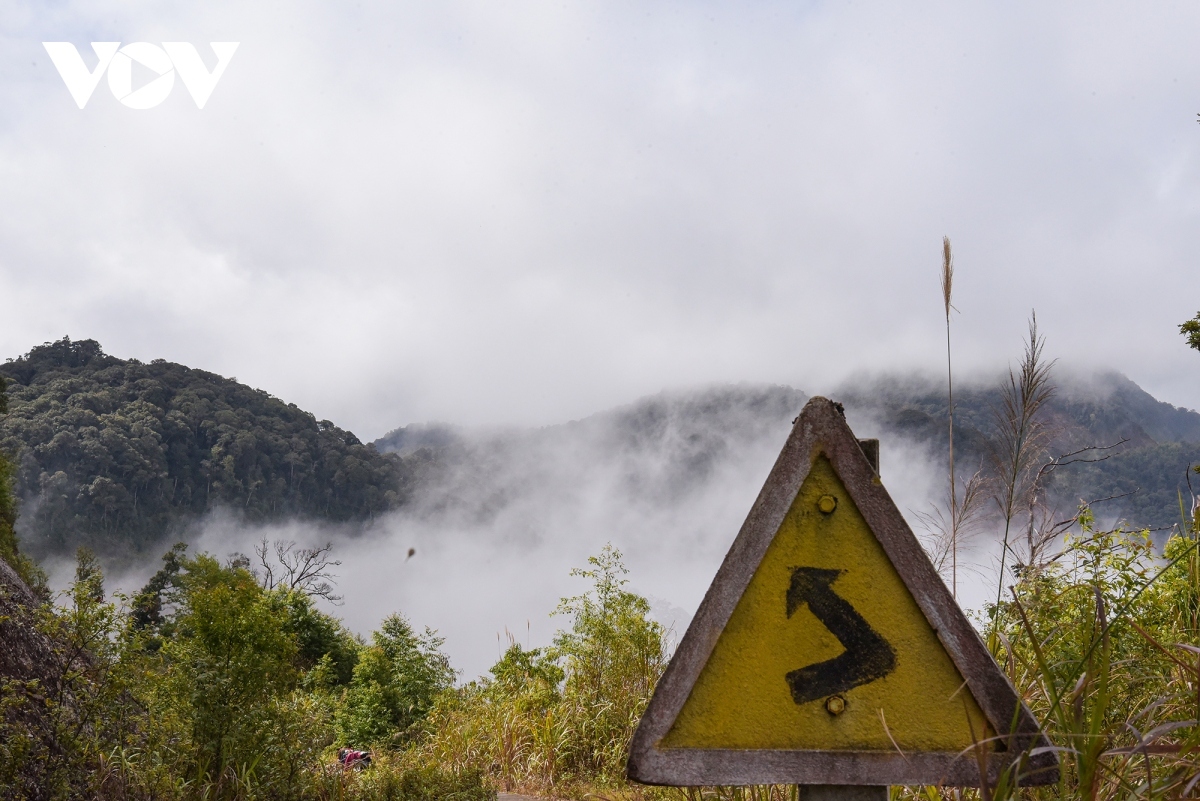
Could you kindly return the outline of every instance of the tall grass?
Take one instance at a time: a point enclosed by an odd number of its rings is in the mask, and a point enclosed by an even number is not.
[[[1157,554],[1147,532],[1095,529],[1090,511],[1084,508],[1078,517],[1079,533],[1069,536],[1064,549],[1043,568],[1027,571],[995,612],[997,657],[1027,703],[1040,718],[1063,763],[1058,787],[1007,792],[1004,797],[1165,799],[1189,797],[1200,778],[1196,721],[1200,710],[1200,669],[1193,613],[1200,588],[1195,524],[1169,540],[1162,555]]]
[[[949,474],[949,539],[948,548],[951,565],[951,593],[957,598],[958,574],[958,517],[957,484],[955,469],[953,380],[951,353],[951,343],[950,314],[952,306],[954,267],[951,244],[948,237],[943,237],[943,257],[941,275],[941,288],[943,297],[946,329],[946,345],[948,388],[948,452]]]
[[[1053,362],[1044,359],[1045,340],[1038,334],[1036,312],[1030,316],[1028,337],[1017,371],[1009,370],[1007,381],[1003,384],[1000,402],[993,410],[996,431],[991,444],[991,458],[995,481],[994,499],[1003,522],[1001,557],[997,577],[996,610],[1001,603],[1010,553],[1013,524],[1022,513],[1032,519],[1036,499],[1034,479],[1039,460],[1043,459],[1049,433],[1041,412],[1056,391],[1049,377]]]
[[[630,739],[668,658],[669,632],[649,618],[649,602],[626,589],[625,569],[619,551],[609,546],[572,574],[591,583],[586,592],[562,601],[556,613],[570,619],[571,627],[559,633],[552,648],[526,650],[514,641],[486,678],[443,696],[428,718],[426,738],[417,751],[418,758],[457,770],[478,769],[490,775],[501,788],[555,794],[629,790],[623,775]]]

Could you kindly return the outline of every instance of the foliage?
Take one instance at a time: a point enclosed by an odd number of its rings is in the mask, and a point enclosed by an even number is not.
[[[488,786],[482,773],[475,770],[453,771],[430,765],[413,767],[404,755],[384,752],[376,757],[369,771],[328,771],[318,776],[313,797],[319,801],[341,801],[351,799],[355,801],[495,801],[496,792]]]
[[[282,598],[267,595],[245,569],[224,569],[211,557],[203,555],[187,562],[183,583],[184,604],[175,617],[175,635],[161,649],[167,668],[162,685],[156,691],[153,708],[182,719],[195,752],[195,775],[222,774],[231,767],[244,768],[247,756],[262,752],[265,738],[273,727],[274,701],[293,685],[297,643],[277,622],[284,614]]]
[[[560,633],[555,640],[555,653],[564,661],[567,677],[563,696],[576,716],[586,723],[581,733],[590,746],[574,755],[574,769],[610,782],[619,781],[623,775],[628,743],[666,661],[666,633],[661,625],[649,619],[650,606],[645,598],[625,590],[627,569],[622,565],[620,552],[608,544],[598,556],[588,557],[590,569],[574,569],[571,575],[592,581],[591,590],[582,595],[562,600],[556,613],[573,617],[572,631]]]
[[[0,450],[0,558],[12,567],[26,583],[35,588],[44,588],[45,578],[34,561],[20,551],[15,528],[17,517],[17,508],[12,488],[13,467]]]
[[[626,573],[618,550],[608,546],[597,556],[589,557],[589,567],[571,573],[592,583],[586,594],[562,600],[556,613],[571,616],[571,630],[559,632],[552,649],[524,649],[514,641],[487,677],[441,697],[425,724],[429,734],[419,751],[422,758],[450,768],[485,770],[506,789],[522,788],[556,794],[580,793],[590,787],[603,787],[609,792],[626,788],[624,769],[630,739],[667,659],[667,632],[650,618],[647,600],[625,589]]]
[[[347,685],[366,656],[378,652],[397,668],[389,686],[407,701],[405,726],[411,730],[436,693],[447,690],[452,674],[432,631],[418,638],[400,617],[389,618],[369,649],[297,590],[267,589],[242,563],[221,564],[205,553],[190,558],[181,545],[166,553],[163,568],[128,605],[121,597],[105,600],[102,574],[94,556],[84,549],[79,552],[75,582],[60,606],[38,606],[21,634],[46,645],[36,674],[8,675],[0,669],[0,781],[4,798],[219,799],[455,799],[482,801],[495,797],[480,775],[419,764],[400,751],[376,750],[374,765],[362,774],[344,769],[335,761],[336,719],[351,696]],[[411,663],[413,644],[427,663],[425,675]],[[8,591],[0,581],[0,603]]]
[[[428,628],[420,635],[415,634],[410,624],[401,615],[393,614],[384,620],[380,630],[373,634],[373,644],[361,651],[343,704],[339,709],[336,719],[337,732],[341,740],[348,743],[368,744],[409,742],[416,736],[418,726],[428,714],[438,695],[453,686],[454,674],[447,657],[440,650],[444,641]]]
[[[45,587],[45,577],[32,560],[20,552],[15,527],[17,519],[17,506],[13,490],[14,469],[0,448],[0,559],[9,564],[28,585],[40,590]],[[0,416],[8,411],[6,388],[6,382],[0,374]]]
[[[336,619],[316,609],[312,598],[303,592],[291,590],[281,593],[287,614],[282,630],[295,638],[297,647],[296,658],[300,670],[313,671],[324,661],[326,674],[322,679],[322,686],[337,687],[349,684],[363,644]]]
[[[1063,766],[1058,786],[1018,792],[1019,776],[1009,776],[987,791],[993,797],[1082,798],[1186,798],[1200,773],[1193,753],[1200,741],[1196,726],[1200,665],[1196,661],[1196,601],[1200,575],[1194,531],[1171,538],[1162,557],[1156,555],[1147,532],[1097,531],[1090,511],[1085,507],[1079,516],[1080,534],[1069,537],[1058,557],[1040,569],[1028,569],[996,612],[1000,635],[993,640],[995,654],[1059,751]]]
[[[64,553],[83,543],[100,553],[123,553],[157,546],[163,537],[204,512],[221,507],[254,522],[301,514],[336,521],[364,520],[402,503],[406,490],[405,468],[398,457],[381,454],[349,433],[294,406],[232,380],[158,359],[148,364],[107,356],[96,341],[65,339],[35,348],[21,358],[0,365],[0,374],[10,381],[9,414],[0,420],[0,448],[16,458],[16,492],[30,511],[25,542],[38,553]]]
[[[1200,312],[1195,317],[1183,323],[1179,326],[1181,334],[1185,335],[1189,347],[1200,350]]]

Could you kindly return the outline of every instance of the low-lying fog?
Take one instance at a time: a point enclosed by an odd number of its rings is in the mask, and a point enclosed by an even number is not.
[[[650,599],[655,617],[681,636],[777,456],[807,396],[789,387],[723,387],[691,393],[667,393],[579,421],[531,431],[434,432],[453,443],[447,463],[408,508],[375,521],[361,534],[302,522],[251,528],[218,514],[207,519],[191,547],[225,557],[234,551],[248,553],[262,538],[294,540],[307,546],[333,540],[342,605],[329,609],[365,636],[389,613],[399,610],[418,627],[431,626],[446,638],[445,647],[464,681],[487,671],[511,637],[531,646],[547,645],[569,619],[550,616],[561,597],[583,593],[588,583],[569,574],[610,542],[624,554],[630,588]],[[868,414],[850,409],[847,416],[858,437],[882,436],[881,468],[884,484],[910,520],[944,489],[943,468],[923,445],[885,434]],[[960,595],[965,605],[978,606],[987,596],[992,570],[988,554],[975,551],[959,561],[984,565],[981,572],[960,571]],[[110,587],[136,589],[157,566],[109,580]],[[67,564],[54,571],[58,585],[70,579]]]

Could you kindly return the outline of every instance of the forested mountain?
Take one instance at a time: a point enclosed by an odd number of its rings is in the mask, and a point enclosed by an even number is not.
[[[415,511],[427,515],[451,514],[470,521],[484,521],[520,510],[528,529],[551,530],[550,520],[572,499],[605,498],[592,505],[617,507],[627,513],[653,514],[709,493],[712,482],[762,482],[757,465],[773,459],[792,421],[809,397],[792,387],[742,384],[659,394],[576,421],[534,429],[513,429],[496,432],[467,432],[448,425],[411,425],[391,432],[373,443],[382,451],[411,456],[422,453],[429,466],[414,499]]]
[[[383,454],[330,422],[234,380],[162,360],[146,363],[109,356],[94,340],[73,341],[63,338],[0,366],[0,375],[7,379],[9,414],[0,417],[0,447],[16,465],[15,490],[22,506],[18,526],[23,548],[35,555],[68,551],[81,543],[110,555],[158,548],[164,538],[207,510],[223,506],[254,522],[299,515],[335,521],[363,520],[399,505],[406,491],[405,470],[399,457]]]
[[[1187,467],[1200,462],[1200,413],[1159,401],[1120,373],[1104,372],[1089,375],[1065,374],[1059,378],[1055,394],[1044,410],[1050,439],[1044,456],[1048,459],[1088,447],[1116,446],[1107,452],[1082,454],[1084,459],[1107,457],[1095,462],[1077,462],[1052,471],[1047,487],[1050,500],[1068,515],[1079,502],[1106,499],[1095,511],[1104,517],[1122,519],[1133,525],[1163,528],[1180,522],[1179,492],[1187,498]],[[838,394],[848,408],[876,420],[885,432],[927,444],[930,454],[943,459],[947,445],[947,404],[944,384],[894,376],[852,382]],[[994,411],[1001,402],[999,382],[963,386],[955,391],[955,444],[960,467],[971,470],[988,467],[988,445],[995,432]]]
[[[790,387],[741,384],[659,394],[579,421],[538,429],[488,433],[470,432],[443,425],[414,425],[392,431],[375,442],[380,451],[433,453],[436,467],[414,499],[418,507],[431,511],[449,511],[473,520],[531,519],[536,513],[557,509],[584,486],[606,494],[604,504],[590,501],[560,515],[566,521],[600,506],[652,508],[674,521],[687,516],[692,527],[705,527],[704,514],[692,511],[737,484],[747,509],[807,395]],[[1167,527],[1179,521],[1179,491],[1187,492],[1186,467],[1200,462],[1200,413],[1158,401],[1128,379],[1113,372],[1081,376],[1064,374],[1045,413],[1051,435],[1046,459],[1084,447],[1118,445],[1104,461],[1073,464],[1055,471],[1047,487],[1052,503],[1069,517],[1079,502],[1122,496],[1096,506],[1100,515],[1142,526]],[[895,472],[901,464],[935,476],[944,468],[947,440],[945,387],[941,382],[909,376],[883,376],[853,380],[826,394],[843,403],[858,435],[883,437],[883,473],[892,488],[910,479]],[[1000,403],[1000,383],[965,383],[955,391],[957,465],[968,473],[988,466],[989,443],[995,432],[993,409]],[[619,525],[620,514],[607,514],[607,526]]]
[[[97,342],[63,339],[0,366],[8,385],[9,413],[0,417],[0,447],[13,461],[22,548],[35,556],[72,551],[80,543],[112,557],[154,551],[211,509],[226,508],[250,523],[294,517],[333,521],[364,521],[402,505],[432,531],[445,526],[488,527],[480,536],[544,537],[568,527],[593,526],[597,537],[656,526],[663,536],[699,531],[737,526],[808,395],[791,387],[742,384],[663,393],[577,421],[535,429],[473,432],[439,424],[409,425],[371,444],[278,398],[214,374],[159,360],[147,364],[106,355]],[[1058,470],[1049,486],[1052,499],[1068,515],[1079,501],[1121,496],[1097,509],[1103,515],[1157,528],[1175,523],[1187,465],[1200,461],[1200,414],[1159,402],[1121,375],[1064,376],[1046,413],[1054,433],[1048,455],[1124,441],[1107,460]],[[850,421],[861,436],[883,436],[883,469],[891,488],[914,508],[925,503],[912,476],[939,474],[946,455],[946,399],[941,382],[885,375],[853,381],[827,394],[845,403]],[[955,394],[959,466],[968,471],[986,463],[999,384],[963,384]]]

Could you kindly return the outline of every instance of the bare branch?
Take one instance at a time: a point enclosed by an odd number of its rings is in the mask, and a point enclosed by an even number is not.
[[[268,541],[264,538],[254,549],[264,570],[261,581],[265,589],[270,590],[274,589],[276,585],[275,575],[273,566],[267,556],[269,548]]]
[[[1038,471],[1035,483],[1039,481],[1052,470],[1058,467],[1079,463],[1093,463],[1106,460],[1117,454],[1110,452],[1129,441],[1129,438],[1123,438],[1119,441],[1108,446],[1088,446],[1059,456],[1045,463]],[[1096,458],[1072,458],[1085,454],[1096,453],[1105,452],[1103,456]]]
[[[271,544],[265,539],[254,549],[264,570],[261,581],[265,589],[270,590],[279,588],[302,592],[311,597],[321,597],[335,604],[341,603],[342,596],[334,594],[333,580],[337,577],[330,569],[340,565],[341,561],[331,559],[332,542],[313,548],[297,548],[297,542],[288,540],[277,540]]]
[[[1112,495],[1102,498],[1096,499],[1089,501],[1084,504],[1089,507],[1102,502],[1118,499],[1130,496],[1140,492],[1140,488],[1136,488],[1128,492]]]

